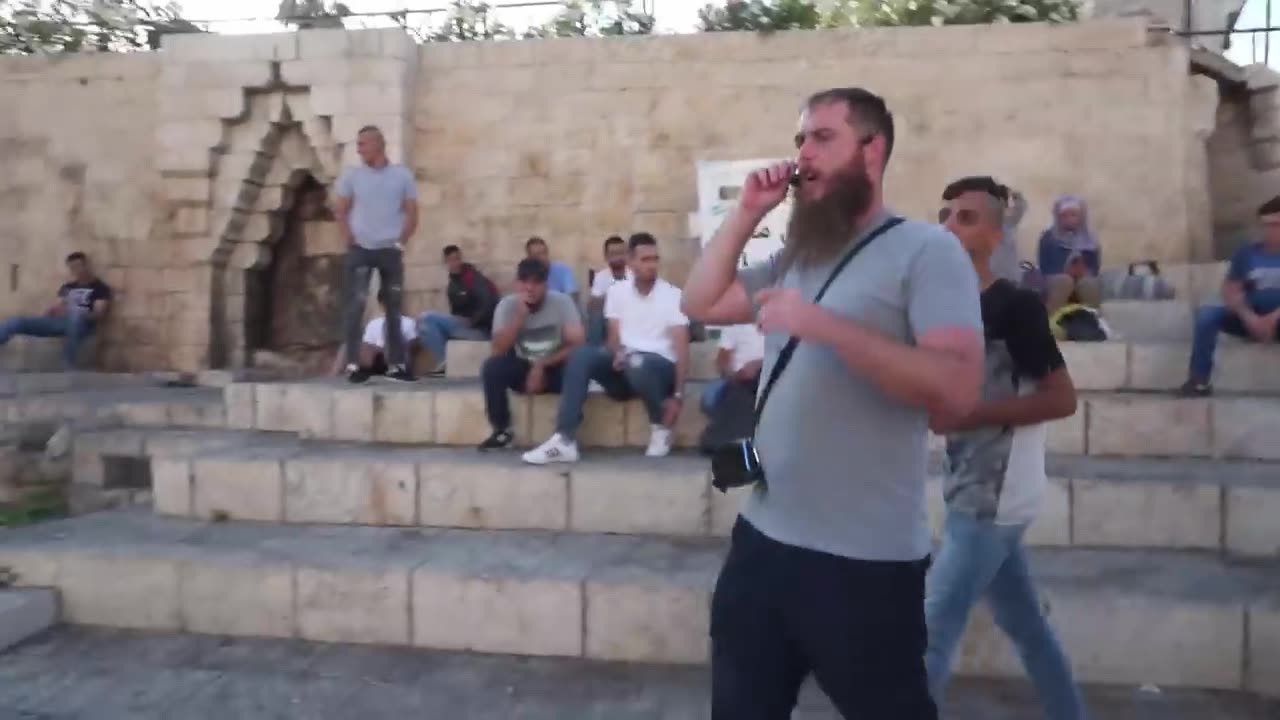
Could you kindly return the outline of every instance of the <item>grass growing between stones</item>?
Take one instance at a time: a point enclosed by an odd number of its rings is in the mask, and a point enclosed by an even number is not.
[[[25,525],[47,520],[65,517],[68,513],[68,504],[61,488],[40,488],[38,492],[34,492],[19,501],[10,503],[0,503],[0,527]]]

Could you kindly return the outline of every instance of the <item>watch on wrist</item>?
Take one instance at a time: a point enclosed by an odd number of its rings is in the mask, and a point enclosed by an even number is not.
[[[673,398],[679,401],[683,401],[683,391],[675,391],[672,396]]]

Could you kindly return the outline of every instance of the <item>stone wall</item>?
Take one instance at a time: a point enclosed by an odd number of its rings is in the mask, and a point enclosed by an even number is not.
[[[696,206],[696,161],[789,155],[799,104],[811,91],[835,85],[862,84],[885,94],[897,117],[898,137],[887,182],[894,207],[913,216],[932,217],[944,182],[964,173],[992,173],[1025,191],[1033,205],[1019,236],[1024,253],[1030,253],[1054,195],[1071,191],[1088,197],[1109,264],[1148,258],[1177,262],[1207,257],[1210,220],[1207,181],[1205,94],[1188,74],[1188,51],[1135,19],[1074,24],[891,29],[417,45],[399,30],[322,31],[260,36],[173,36],[159,54],[0,60],[0,159],[10,171],[0,174],[0,245],[13,266],[0,281],[0,315],[39,309],[47,300],[68,250],[90,251],[121,296],[102,343],[101,364],[112,369],[224,367],[251,362],[253,327],[281,310],[264,301],[254,282],[300,264],[323,269],[343,250],[331,222],[287,223],[312,181],[328,187],[353,154],[354,133],[367,122],[384,128],[393,158],[408,162],[419,177],[424,222],[407,253],[407,307],[414,311],[443,306],[440,248],[454,242],[504,286],[528,236],[538,234],[584,278],[606,235],[648,229],[663,241],[667,274],[681,283],[697,250],[687,219]],[[273,261],[277,242],[287,235],[287,266]]]

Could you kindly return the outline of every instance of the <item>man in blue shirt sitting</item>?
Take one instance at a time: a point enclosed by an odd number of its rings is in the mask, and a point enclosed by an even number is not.
[[[576,307],[579,300],[579,292],[572,268],[564,263],[550,259],[549,249],[545,240],[536,236],[530,238],[526,243],[526,253],[528,257],[542,262],[548,267],[547,288],[553,291],[562,293],[571,297]]]
[[[1206,396],[1212,393],[1211,377],[1218,333],[1223,332],[1257,342],[1270,343],[1280,339],[1280,195],[1263,204],[1258,210],[1263,239],[1239,249],[1232,258],[1222,289],[1223,304],[1201,306],[1196,316],[1189,377],[1181,389],[1185,396]]]

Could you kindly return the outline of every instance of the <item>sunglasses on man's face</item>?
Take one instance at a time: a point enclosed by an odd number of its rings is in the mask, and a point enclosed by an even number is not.
[[[960,209],[955,212],[955,217],[958,224],[965,226],[971,226],[976,224],[979,220],[979,216],[977,211],[972,209]],[[948,207],[944,207],[938,211],[938,220],[939,224],[944,224],[948,222],[952,215],[952,210]]]

